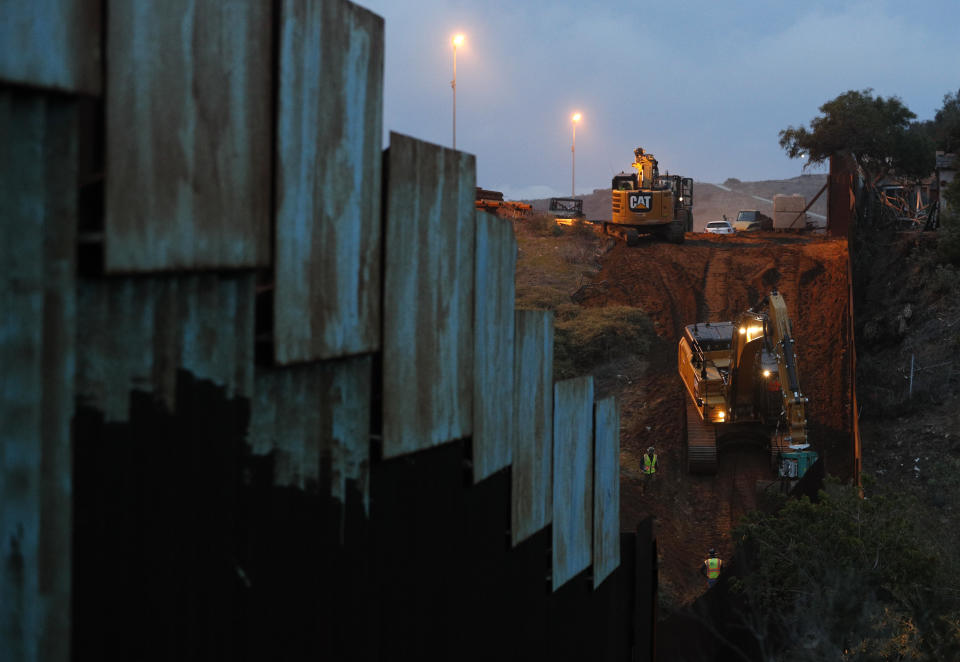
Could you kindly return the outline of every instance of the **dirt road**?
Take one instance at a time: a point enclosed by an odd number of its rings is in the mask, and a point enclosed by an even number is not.
[[[729,321],[775,288],[782,293],[788,306],[797,343],[801,385],[810,402],[807,410],[812,444],[826,458],[827,472],[846,478],[852,474],[852,458],[849,448],[849,383],[846,327],[848,255],[846,241],[820,237],[759,233],[754,235],[724,236],[689,234],[683,246],[650,241],[631,248],[619,243],[603,258],[601,274],[594,280],[608,283],[581,303],[586,306],[627,305],[640,307],[652,317],[660,340],[646,368],[621,393],[622,428],[621,469],[621,528],[632,530],[640,519],[653,515],[661,555],[660,578],[661,605],[668,608],[690,602],[706,588],[696,570],[710,546],[728,557],[733,549],[728,533],[741,515],[757,506],[756,482],[772,478],[767,453],[747,447],[723,451],[717,476],[689,476],[683,463],[683,414],[686,398],[676,372],[676,347],[682,327],[696,321]],[[657,447],[661,470],[645,487],[641,472],[642,454],[649,445]]]

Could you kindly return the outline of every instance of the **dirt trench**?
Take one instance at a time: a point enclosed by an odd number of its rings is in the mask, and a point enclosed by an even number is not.
[[[581,303],[587,306],[628,305],[642,308],[653,319],[660,341],[652,351],[647,368],[620,392],[622,419],[621,450],[621,525],[624,530],[633,529],[638,521],[653,515],[659,547],[661,605],[667,609],[689,603],[706,589],[697,569],[710,546],[728,558],[734,548],[729,533],[743,514],[757,507],[757,482],[773,478],[767,454],[759,448],[739,447],[721,451],[717,476],[692,476],[685,471],[683,419],[686,396],[676,371],[676,347],[683,327],[696,321],[730,321],[776,287],[787,303],[797,344],[801,387],[809,399],[808,414],[811,441],[825,459],[827,472],[848,479],[854,470],[850,438],[848,327],[848,254],[846,241],[821,237],[764,233],[751,236],[717,236],[688,234],[682,246],[650,241],[633,248],[618,243],[604,258],[598,280],[610,285]],[[643,451],[653,444],[661,461],[658,474],[645,485],[641,471]]]

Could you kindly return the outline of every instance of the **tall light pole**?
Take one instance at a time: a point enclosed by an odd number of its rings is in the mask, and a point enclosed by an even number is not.
[[[573,139],[571,151],[572,153],[572,182],[571,187],[572,191],[571,196],[575,198],[575,148],[576,126],[581,118],[581,114],[578,112],[571,117],[573,132]]]
[[[453,50],[453,78],[451,83],[453,94],[453,149],[456,150],[456,57],[457,47],[463,43],[464,37],[462,34],[458,34],[452,38]]]

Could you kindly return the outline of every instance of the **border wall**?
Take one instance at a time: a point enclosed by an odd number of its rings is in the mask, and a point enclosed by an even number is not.
[[[40,3],[0,2],[0,269],[0,390],[0,648],[7,660],[254,659],[651,659],[656,553],[649,525],[622,535],[619,530],[619,414],[615,400],[595,401],[591,378],[552,382],[552,319],[546,312],[513,310],[516,243],[509,222],[474,210],[475,157],[394,133],[382,149],[384,26],[382,18],[345,0],[220,3],[216,0],[134,3],[117,0],[47,0]]]

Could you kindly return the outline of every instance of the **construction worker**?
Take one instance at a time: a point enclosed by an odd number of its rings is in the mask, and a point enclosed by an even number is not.
[[[647,453],[643,455],[643,478],[641,490],[641,494],[645,493],[647,487],[647,483],[653,479],[657,469],[657,457],[654,446],[650,446],[647,451]]]
[[[646,475],[652,475],[656,473],[657,467],[657,457],[654,446],[650,446],[647,450],[647,452],[643,457],[643,473]]]
[[[721,573],[723,568],[723,561],[717,557],[715,549],[711,548],[708,551],[708,558],[706,558],[700,568],[701,574],[705,576],[709,587],[711,587],[715,584]]]

